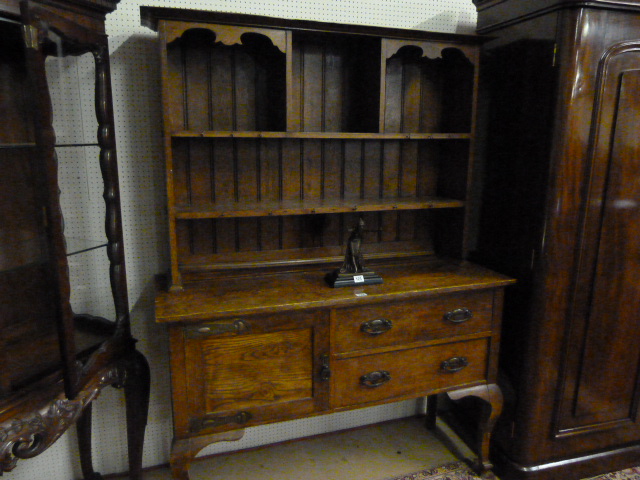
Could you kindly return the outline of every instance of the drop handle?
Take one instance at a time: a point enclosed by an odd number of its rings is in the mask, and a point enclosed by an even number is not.
[[[207,324],[197,328],[193,333],[197,335],[215,335],[227,333],[240,334],[248,333],[250,330],[250,324],[240,319],[237,319],[232,321],[222,322]]]
[[[442,362],[440,366],[441,371],[448,373],[455,373],[461,371],[469,365],[468,359],[465,357],[453,357],[449,359]]]
[[[364,322],[361,324],[360,329],[363,332],[370,335],[375,336],[382,334],[390,330],[394,326],[391,320],[381,318]]]
[[[391,380],[391,376],[389,372],[384,370],[376,371],[363,375],[360,379],[360,385],[370,388],[374,388],[379,387]]]
[[[471,310],[467,308],[459,308],[448,312],[444,314],[444,319],[449,322],[456,324],[464,323],[472,318],[473,314]]]
[[[242,411],[228,416],[224,416],[208,418],[203,419],[201,423],[201,428],[212,428],[217,427],[228,424],[234,423],[240,425],[244,424],[251,420],[253,415],[246,411]]]

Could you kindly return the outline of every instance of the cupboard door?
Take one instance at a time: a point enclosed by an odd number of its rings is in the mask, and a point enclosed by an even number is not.
[[[182,398],[174,384],[174,401],[187,404],[188,424],[176,425],[192,434],[211,430],[220,431],[286,419],[323,409],[328,391],[327,382],[322,379],[323,355],[328,355],[326,314],[311,312],[231,318],[202,323],[182,328],[185,364],[178,366],[174,360],[173,375],[182,376],[186,390],[186,398]]]
[[[592,129],[591,173],[580,247],[580,265],[576,276],[570,344],[563,400],[560,411],[559,435],[586,432],[620,426],[638,426],[640,363],[638,316],[640,309],[640,246],[638,239],[640,220],[640,146],[637,140],[640,121],[640,44],[626,43],[610,50],[601,63],[598,95],[596,101],[596,121]]]

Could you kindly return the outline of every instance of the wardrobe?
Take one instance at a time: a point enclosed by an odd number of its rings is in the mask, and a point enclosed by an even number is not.
[[[506,291],[500,366],[507,405],[494,437],[492,454],[501,479],[579,479],[640,464],[640,347],[640,105],[640,1],[580,1],[572,0],[516,1],[476,0],[479,33],[491,37],[483,48],[479,142],[484,174],[482,203],[475,260],[519,280]]]

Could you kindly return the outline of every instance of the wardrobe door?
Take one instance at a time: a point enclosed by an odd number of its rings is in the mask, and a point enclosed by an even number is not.
[[[597,79],[596,99],[590,139],[589,159],[590,175],[585,181],[587,187],[579,248],[579,264],[573,284],[574,288],[571,313],[571,325],[562,399],[558,412],[556,436],[569,435],[619,427],[638,427],[638,415],[640,368],[640,330],[638,324],[640,313],[640,196],[640,144],[637,140],[640,129],[640,43],[625,42],[609,49],[601,61]]]

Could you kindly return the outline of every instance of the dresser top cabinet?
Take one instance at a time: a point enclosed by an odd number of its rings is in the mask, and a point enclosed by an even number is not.
[[[190,282],[237,273],[315,268],[320,276],[343,261],[349,236],[361,218],[365,224],[361,250],[368,262],[415,258],[445,257],[464,261],[467,251],[478,52],[482,37],[407,30],[296,21],[258,16],[149,7],[141,7],[142,23],[158,31],[163,80],[164,131],[171,254],[170,290],[177,290]]]

